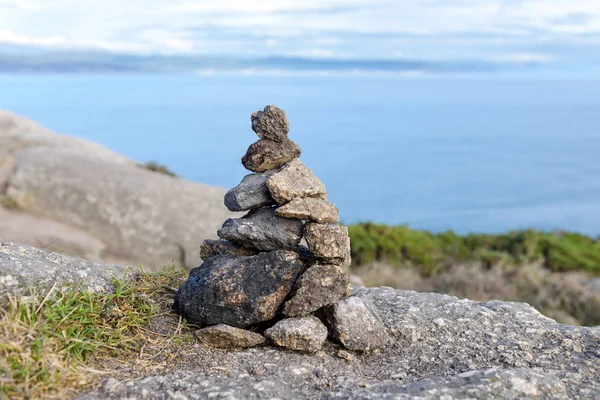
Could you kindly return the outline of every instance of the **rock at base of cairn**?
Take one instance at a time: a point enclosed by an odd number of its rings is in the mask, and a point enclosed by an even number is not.
[[[348,228],[340,225],[330,224],[307,223],[304,228],[304,237],[311,252],[318,258],[324,261],[324,263],[336,265],[343,267],[348,267],[351,262],[351,256],[350,239],[348,235]]]
[[[205,261],[212,257],[220,255],[241,256],[249,256],[258,254],[257,250],[240,247],[236,246],[230,242],[226,240],[217,240],[207,239],[201,244],[200,249],[200,258]]]
[[[266,339],[265,337],[257,333],[223,324],[217,325],[201,329],[194,332],[194,336],[202,343],[208,346],[213,347],[227,349],[234,349],[254,347],[265,343]]]
[[[262,173],[248,175],[244,177],[240,184],[226,193],[224,200],[225,206],[231,211],[235,212],[251,210],[277,204],[271,196],[267,186],[267,180],[279,170],[275,169]]]
[[[322,348],[323,344],[327,338],[328,331],[324,324],[317,318],[313,316],[305,316],[307,317],[292,318],[281,320],[271,328],[265,331],[265,335],[277,345],[283,347],[294,350],[309,352],[313,353],[318,351]]]
[[[282,205],[296,198],[307,198],[305,197],[325,199],[327,195],[325,185],[315,176],[311,170],[302,163],[299,159],[295,159],[284,166],[281,171],[271,176],[267,182],[268,187],[272,196],[278,204]]]
[[[222,324],[243,328],[272,319],[278,315],[281,307],[291,291],[295,282],[305,269],[304,264],[299,260],[297,252],[279,250],[252,256],[217,256],[210,258],[199,267],[192,270],[188,279],[179,289],[175,297],[174,309],[191,323],[201,327]]]
[[[287,140],[283,142],[277,142],[269,140],[261,139],[251,145],[242,159],[242,163],[246,169],[255,172],[262,172],[278,168],[300,156],[301,150],[299,146],[291,140]]]
[[[348,289],[349,283],[349,276],[343,273],[337,266],[327,265],[316,265],[309,268],[298,280],[295,285],[294,291],[290,299],[284,304],[283,314],[292,317],[306,315],[323,307],[334,303],[343,297]]]
[[[272,208],[263,208],[250,213],[241,218],[235,219],[228,219],[217,233],[221,238],[243,247],[256,249],[262,251],[271,251],[281,249],[293,249],[297,247],[302,239],[303,225],[301,221],[284,218],[277,216]]]
[[[336,206],[325,199],[311,198],[295,198],[288,203],[276,209],[276,214],[282,217],[289,218],[294,218],[302,220],[307,220],[320,223],[334,223],[338,222],[339,216],[338,217],[339,212]]]
[[[368,351],[383,347],[388,343],[389,339],[387,331],[380,318],[375,307],[369,300],[355,296],[351,296],[343,299],[331,306],[324,308],[322,313],[325,317],[331,329],[332,336],[348,349],[358,351]]]

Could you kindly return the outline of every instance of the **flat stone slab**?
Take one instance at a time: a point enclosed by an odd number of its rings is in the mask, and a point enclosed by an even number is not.
[[[134,398],[146,391],[151,399],[167,399],[173,393],[190,398],[199,397],[307,399],[415,399],[440,400],[444,395],[457,399],[495,399],[510,400],[533,399],[594,399],[600,391],[600,329],[562,325],[544,316],[527,304],[501,301],[477,302],[434,293],[423,293],[385,288],[356,288],[353,293],[372,301],[390,335],[389,345],[377,351],[368,353],[356,352],[351,362],[338,356],[339,349],[327,343],[318,355],[304,354],[266,346],[233,352],[211,351],[202,346],[189,348],[176,370],[162,374],[146,375],[135,380],[125,377],[110,381],[80,398],[88,400]],[[122,366],[125,372],[130,366]]]
[[[263,251],[270,251],[280,249],[293,249],[297,247],[302,239],[303,230],[303,226],[302,222],[298,220],[288,219],[277,216],[272,208],[264,208],[258,210],[238,219],[228,219],[217,233],[219,237],[246,248],[251,248]]]
[[[294,218],[302,220],[307,220],[320,223],[336,223],[339,219],[339,212],[337,207],[333,204],[325,199],[311,198],[295,198],[288,203],[276,209],[276,214],[286,218]]]
[[[293,160],[301,155],[301,150],[299,146],[291,140],[287,140],[283,142],[277,142],[269,140],[261,139],[251,145],[242,159],[243,166],[247,169],[254,172],[263,172],[280,167]]]
[[[219,255],[242,256],[246,256],[255,255],[259,252],[254,249],[245,248],[237,246],[230,242],[222,239],[218,240],[208,239],[201,244],[200,249],[200,258],[203,260],[207,260],[211,257]]]
[[[222,324],[212,326],[195,331],[194,336],[202,343],[208,346],[226,349],[234,349],[254,347],[266,343],[266,338],[258,333]]]
[[[383,347],[389,343],[389,337],[385,327],[378,314],[376,309],[370,301],[356,296],[351,296],[343,299],[331,306],[324,309],[324,314],[331,329],[333,338],[339,341],[349,350],[364,351],[369,351]]]
[[[67,285],[95,292],[112,291],[115,278],[120,279],[134,276],[139,270],[138,268],[90,261],[55,253],[45,251],[31,247],[0,241],[0,308],[8,302],[8,294],[19,297],[30,296],[33,289],[43,292],[55,285],[59,289]]]
[[[304,228],[304,236],[308,245],[309,250],[318,258],[322,259],[325,263],[337,265],[343,267],[348,267],[351,263],[351,254],[350,239],[348,235],[348,228],[342,225],[330,224],[307,223]]]
[[[266,182],[272,196],[278,204],[282,205],[296,198],[308,197],[325,199],[327,195],[325,186],[304,163],[297,158],[283,167],[281,171],[275,174]]]
[[[328,331],[324,324],[317,318],[313,316],[306,316],[297,318],[290,318],[279,321],[271,328],[265,331],[265,335],[277,345],[288,349],[313,353],[319,351],[327,338]]]
[[[293,317],[296,316],[306,315],[323,307],[335,303],[345,295],[349,288],[349,276],[342,272],[339,267],[330,265],[316,265],[309,268],[297,281],[290,300],[285,303],[283,311],[284,315]]]
[[[297,254],[291,251],[278,250],[253,256],[212,256],[199,267],[192,270],[188,279],[179,289],[175,297],[174,310],[192,323],[200,327],[222,324],[243,328],[272,319],[277,316],[284,302],[293,288],[295,282],[305,269]]]
[[[284,110],[278,108],[272,105],[267,105],[263,111],[257,111],[251,114],[252,129],[260,138],[280,142],[287,140],[289,129],[289,122]]]
[[[275,200],[271,196],[267,184],[267,180],[275,173],[280,170],[275,169],[263,173],[255,174],[250,174],[244,177],[240,184],[226,193],[224,200],[225,206],[231,211],[235,212],[252,210],[276,204]]]

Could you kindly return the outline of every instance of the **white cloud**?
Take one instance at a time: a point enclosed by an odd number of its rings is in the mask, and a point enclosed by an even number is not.
[[[50,47],[83,48],[87,47],[117,51],[159,53],[271,54],[303,54],[322,57],[371,57],[471,58],[510,57],[526,62],[526,56],[543,55],[548,62],[558,58],[549,48],[556,42],[598,46],[596,35],[600,36],[600,1],[594,0],[420,0],[172,0],[0,0],[0,43]],[[571,23],[556,23],[570,15],[579,16]]]

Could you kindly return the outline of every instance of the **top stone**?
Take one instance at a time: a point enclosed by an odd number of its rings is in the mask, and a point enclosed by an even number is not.
[[[263,111],[259,111],[253,112],[251,118],[253,131],[261,138],[278,142],[283,142],[287,140],[287,135],[289,131],[289,123],[285,111],[278,108],[272,105],[267,105]]]

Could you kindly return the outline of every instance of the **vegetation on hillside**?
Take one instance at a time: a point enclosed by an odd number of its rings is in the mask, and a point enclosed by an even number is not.
[[[146,169],[150,171],[158,173],[172,177],[177,177],[177,175],[173,172],[166,166],[157,162],[153,161],[152,161],[141,164],[138,164],[139,167]]]
[[[9,308],[4,310],[0,309],[0,398],[72,398],[72,391],[93,387],[102,375],[110,372],[111,366],[135,365],[139,371],[157,364],[172,364],[183,344],[193,341],[190,328],[177,316],[171,315],[172,289],[179,286],[183,278],[182,273],[172,269],[167,269],[154,274],[142,273],[134,280],[114,280],[114,293],[92,293],[71,288],[63,290],[54,287],[47,293],[34,295],[29,298],[9,298]],[[162,321],[159,330],[156,325],[158,321]]]
[[[478,263],[488,268],[499,265],[516,267],[532,263],[541,263],[544,268],[554,272],[581,271],[594,275],[600,275],[600,240],[574,233],[560,232],[549,233],[533,230],[514,231],[501,235],[473,234],[460,236],[451,231],[436,233],[412,229],[406,226],[387,226],[368,222],[350,226],[349,231],[352,243],[352,252],[353,262],[358,266],[378,261],[385,262],[392,266],[415,268],[425,276],[435,276],[457,264]]]

